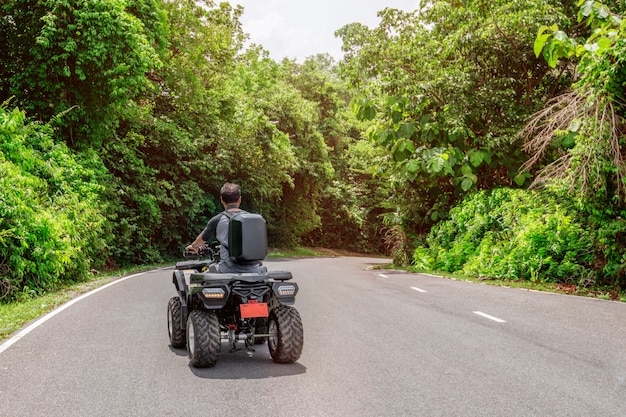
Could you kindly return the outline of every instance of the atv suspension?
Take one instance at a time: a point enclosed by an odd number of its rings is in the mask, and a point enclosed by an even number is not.
[[[251,331],[247,332],[242,332],[236,324],[228,324],[226,333],[221,335],[223,340],[228,340],[231,347],[228,353],[232,353],[243,349],[238,347],[238,342],[243,341],[245,348],[251,356],[255,351],[253,347],[256,338],[276,336],[276,334],[255,334],[254,331],[255,327],[250,325]]]

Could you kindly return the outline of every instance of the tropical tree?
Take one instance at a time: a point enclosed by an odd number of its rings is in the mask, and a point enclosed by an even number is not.
[[[163,43],[163,16],[156,0],[132,0],[88,1],[58,0],[36,1],[16,0],[4,3],[3,9],[6,14],[3,20],[4,34],[9,45],[16,40],[16,48],[6,52],[11,63],[4,66],[2,91],[15,95],[18,104],[41,120],[47,120],[62,112],[66,112],[64,117],[58,120],[62,137],[73,147],[98,147],[115,134],[115,130],[135,97],[150,86],[147,74],[161,63],[157,52]]]
[[[553,100],[531,120],[522,133],[526,140],[525,147],[531,156],[525,167],[529,169],[537,165],[540,169],[534,184],[547,186],[578,202],[580,211],[587,213],[589,225],[597,232],[596,250],[602,273],[618,287],[625,285],[623,272],[626,264],[626,246],[622,237],[626,229],[623,219],[626,214],[626,164],[624,160],[624,140],[626,108],[623,86],[626,81],[626,35],[622,14],[614,14],[607,5],[592,1],[580,1],[577,21],[588,28],[588,36],[581,37],[575,32],[569,34],[556,24],[543,26],[538,32],[535,44],[537,56],[543,56],[554,70],[570,69],[576,78],[571,90]],[[618,10],[624,12],[623,3]]]
[[[106,165],[115,175],[115,182],[111,184],[111,198],[116,201],[115,212],[110,216],[114,220],[117,239],[115,259],[123,263],[136,263],[159,260],[165,255],[180,254],[184,245],[220,203],[216,197],[220,184],[217,175],[219,164],[214,157],[218,141],[231,123],[228,118],[234,103],[223,85],[234,76],[235,57],[240,50],[243,38],[239,21],[240,10],[225,3],[217,6],[212,2],[160,2],[162,13],[166,15],[166,48],[161,55],[162,66],[147,74],[153,86],[136,98],[138,103],[117,128],[115,137],[105,145],[102,151]]]
[[[567,22],[562,2],[525,0],[513,1],[442,1],[422,1],[419,9],[411,13],[390,9],[380,12],[381,24],[372,30],[360,24],[347,25],[336,32],[343,39],[346,58],[342,65],[342,74],[361,90],[362,98],[354,101],[354,111],[360,119],[372,121],[368,133],[371,140],[387,150],[387,161],[383,171],[395,190],[393,197],[394,212],[388,218],[388,224],[395,230],[391,240],[412,241],[406,233],[425,234],[434,222],[446,217],[449,209],[464,196],[474,190],[503,186],[524,186],[530,175],[519,170],[526,157],[521,151],[516,135],[529,116],[540,107],[545,97],[559,93],[567,84],[566,80],[554,76],[546,62],[533,54],[533,41],[538,27],[552,21]]]
[[[328,54],[309,57],[301,66],[291,62],[291,71],[287,75],[289,82],[297,88],[306,99],[315,103],[319,121],[317,128],[324,138],[328,151],[328,159],[333,168],[332,179],[326,183],[321,196],[318,211],[320,218],[320,225],[304,238],[309,245],[359,250],[369,252],[381,251],[381,214],[387,210],[384,205],[388,198],[390,190],[386,182],[376,178],[379,166],[384,160],[380,149],[376,149],[362,134],[368,125],[357,120],[349,105],[352,93],[347,83],[340,78],[338,66]]]

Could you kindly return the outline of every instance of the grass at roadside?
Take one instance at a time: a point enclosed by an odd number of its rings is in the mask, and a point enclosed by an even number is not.
[[[320,251],[315,250],[309,248],[299,247],[292,249],[283,249],[273,248],[268,251],[268,258],[296,257],[317,256],[321,255]]]

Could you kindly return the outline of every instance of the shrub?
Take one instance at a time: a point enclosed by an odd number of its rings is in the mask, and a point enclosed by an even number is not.
[[[516,190],[504,188],[474,193],[451,211],[449,220],[437,224],[431,231],[424,246],[419,247],[413,254],[413,265],[417,268],[463,273],[474,276],[486,276],[511,280],[516,279],[559,282],[589,276],[594,262],[594,233],[584,228],[581,222],[577,220],[578,213],[564,204],[547,192],[539,193],[526,190]]]
[[[105,221],[98,195],[100,189],[92,171],[81,166],[65,145],[53,143],[51,127],[26,122],[24,113],[16,109],[9,112],[0,106],[0,298],[10,299],[41,292],[46,289],[84,278],[106,243],[102,239]]]

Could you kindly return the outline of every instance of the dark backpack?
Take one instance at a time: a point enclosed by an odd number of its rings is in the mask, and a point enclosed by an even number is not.
[[[235,213],[224,211],[223,214],[229,217],[228,248],[231,260],[239,264],[256,263],[265,259],[267,255],[267,239],[266,222],[262,215],[245,212],[237,212]]]

